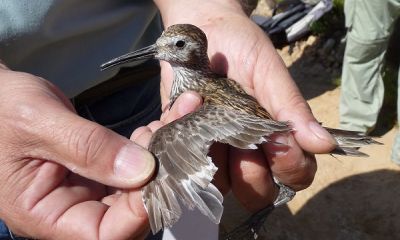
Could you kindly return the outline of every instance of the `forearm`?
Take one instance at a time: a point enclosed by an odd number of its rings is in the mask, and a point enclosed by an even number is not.
[[[165,27],[179,23],[191,23],[197,25],[206,25],[207,23],[219,18],[223,18],[227,14],[236,14],[244,16],[246,15],[244,9],[249,9],[257,1],[251,0],[154,0],[161,13]]]

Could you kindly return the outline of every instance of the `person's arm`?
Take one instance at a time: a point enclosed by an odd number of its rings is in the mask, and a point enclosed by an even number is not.
[[[243,10],[240,2],[233,0],[154,0],[160,10],[165,27],[180,23],[189,23],[198,26],[206,33],[209,43],[208,53],[211,60],[212,67],[216,72],[224,73],[241,84],[248,93],[256,97],[259,102],[270,112],[274,119],[284,121],[291,121],[295,130],[292,135],[285,137],[280,136],[276,141],[287,144],[290,148],[284,148],[265,144],[262,151],[247,151],[230,148],[228,153],[215,160],[220,169],[227,169],[217,173],[217,185],[226,192],[230,187],[244,205],[250,210],[257,210],[272,202],[276,195],[276,191],[271,180],[270,172],[283,183],[297,190],[304,189],[312,182],[316,169],[316,165],[314,156],[305,152],[318,153],[325,153],[334,148],[335,142],[331,136],[322,128],[313,116],[307,104],[270,41],[263,31],[251,21]],[[172,74],[168,64],[162,62],[162,94],[163,104],[167,103],[171,84]]]

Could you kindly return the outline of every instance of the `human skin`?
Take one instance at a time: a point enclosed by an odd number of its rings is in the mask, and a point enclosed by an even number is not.
[[[195,93],[186,93],[177,100],[170,110],[164,112],[161,120],[136,130],[131,137],[132,142],[95,123],[83,119],[78,116],[66,97],[53,85],[39,77],[10,70],[4,64],[0,66],[0,148],[2,152],[0,156],[0,216],[16,234],[41,239],[143,239],[148,233],[148,219],[142,203],[139,189],[152,175],[154,168],[154,158],[137,144],[146,147],[153,131],[167,123],[196,109],[201,103],[201,98]],[[311,183],[316,170],[315,160],[312,154],[307,154],[303,151],[315,153],[328,152],[333,146],[333,141],[314,119],[307,105],[267,37],[249,20],[236,1],[220,0],[211,1],[179,0],[157,0],[156,3],[160,9],[166,26],[178,23],[192,23],[202,28],[209,38],[209,52],[214,70],[223,73],[236,80],[251,94],[278,120],[290,120],[296,130],[292,135],[276,140],[288,144],[290,148],[280,149],[267,144],[260,151],[244,151],[222,145],[213,147],[211,152],[220,170],[215,177],[217,185],[223,193],[232,190],[245,207],[254,212],[272,202],[277,192],[271,180],[271,172],[284,183],[298,190],[305,188]],[[161,90],[163,105],[167,104],[172,77],[171,70],[167,64],[162,63],[162,81]],[[116,164],[117,159],[126,159],[129,163],[125,165]]]
[[[3,64],[0,67],[0,123],[0,150],[0,219],[4,220],[11,230],[18,235],[39,239],[111,239],[144,238],[148,233],[148,219],[141,200],[140,186],[144,185],[153,174],[155,163],[152,155],[139,145],[144,140],[138,139],[135,143],[97,124],[84,119],[78,116],[67,98],[51,83],[31,74],[12,71]],[[189,93],[180,97],[177,105],[162,115],[166,122],[171,121],[192,111],[199,105]],[[118,159],[124,159],[128,161],[127,165],[118,165]]]

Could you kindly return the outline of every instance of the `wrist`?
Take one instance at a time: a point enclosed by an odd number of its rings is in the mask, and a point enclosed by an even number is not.
[[[241,2],[250,2],[254,0],[154,0],[161,13],[163,21],[165,27],[180,23],[190,23],[198,26],[202,26],[207,25],[212,22],[218,19],[221,19],[228,15],[236,15],[247,16],[242,6]]]

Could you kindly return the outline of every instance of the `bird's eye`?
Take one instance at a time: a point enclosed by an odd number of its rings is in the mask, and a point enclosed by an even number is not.
[[[185,46],[185,41],[181,40],[178,40],[175,44],[176,47],[181,48]]]

